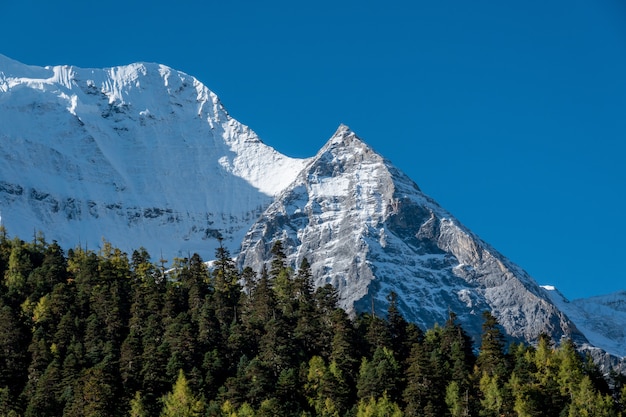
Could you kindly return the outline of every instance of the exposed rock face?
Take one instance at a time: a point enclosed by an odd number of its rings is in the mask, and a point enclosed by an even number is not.
[[[421,192],[417,185],[361,141],[345,126],[341,126],[334,136],[310,162],[287,189],[281,193],[252,227],[244,239],[238,261],[241,266],[250,266],[257,270],[269,259],[272,242],[281,239],[294,269],[306,256],[319,285],[330,283],[338,289],[343,307],[350,311],[368,311],[373,307],[380,314],[386,311],[386,298],[391,290],[399,294],[400,309],[407,318],[426,327],[445,322],[449,311],[457,312],[464,327],[476,338],[480,333],[482,311],[489,310],[494,312],[509,335],[514,338],[533,341],[544,331],[557,339],[569,336],[582,343],[585,339],[572,322],[555,307],[540,287],[524,272],[475,236],[435,202]]]

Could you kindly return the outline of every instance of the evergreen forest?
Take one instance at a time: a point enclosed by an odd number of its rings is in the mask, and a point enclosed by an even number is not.
[[[544,335],[535,346],[507,342],[494,315],[484,311],[482,337],[474,344],[451,311],[447,321],[426,330],[407,322],[399,313],[396,293],[388,294],[389,311],[350,316],[338,306],[338,294],[331,285],[315,288],[307,259],[295,270],[287,266],[281,241],[274,243],[272,260],[263,271],[238,270],[228,251],[221,246],[209,265],[196,254],[183,258],[154,261],[143,248],[128,255],[105,241],[97,251],[79,248],[64,250],[55,242],[49,243],[39,234],[30,243],[9,236],[0,228],[0,416],[53,416],[208,416],[231,417],[268,416],[328,417],[425,416],[626,416],[626,390],[622,374],[603,375],[590,359],[582,356],[571,341],[554,342]]]

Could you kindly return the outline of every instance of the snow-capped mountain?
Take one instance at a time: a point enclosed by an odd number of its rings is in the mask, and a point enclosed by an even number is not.
[[[128,252],[144,245],[155,257],[161,252],[169,258],[195,252],[211,257],[217,244],[215,237],[221,234],[230,250],[236,250],[249,226],[280,191],[293,180],[307,161],[285,157],[261,142],[254,132],[229,116],[216,96],[195,78],[162,65],[142,63],[107,69],[83,69],[69,66],[41,67],[27,66],[0,55],[0,209],[3,222],[11,234],[27,237],[38,231],[70,248],[80,244],[96,249],[104,237]]]
[[[569,336],[582,345],[591,343],[617,356],[625,353],[611,348],[622,339],[591,337],[562,303],[549,295],[529,275],[476,236],[420,190],[415,183],[359,139],[348,127],[342,125],[316,156],[304,160],[286,157],[262,142],[253,131],[230,117],[214,93],[193,77],[162,65],[145,63],[105,69],[85,69],[68,66],[30,67],[0,55],[0,220],[10,234],[26,239],[38,230],[68,249],[80,245],[96,249],[104,238],[127,252],[143,246],[155,257],[162,255],[167,259],[195,252],[210,260],[220,235],[240,266],[249,265],[258,270],[270,257],[269,251],[275,239],[282,239],[290,262],[295,269],[304,256],[310,261],[317,285],[331,283],[339,290],[342,306],[351,311],[386,311],[386,297],[392,290],[399,295],[400,308],[407,318],[426,327],[445,322],[449,311],[454,311],[471,335],[479,335],[483,311],[492,310],[510,337],[533,342],[544,331],[557,340]]]

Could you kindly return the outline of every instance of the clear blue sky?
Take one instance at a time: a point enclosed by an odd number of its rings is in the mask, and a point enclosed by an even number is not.
[[[107,67],[140,61],[159,62],[193,75],[218,94],[231,115],[257,132],[265,142],[285,154],[300,157],[311,156],[324,144],[341,122],[347,124],[366,142],[415,180],[419,186],[472,230],[527,271],[541,284],[555,284],[569,299],[626,289],[626,6],[622,0],[486,1],[482,0],[402,1],[208,1],[114,0],[103,2],[39,0],[4,1],[1,7],[0,53],[31,65],[71,64],[82,67]]]

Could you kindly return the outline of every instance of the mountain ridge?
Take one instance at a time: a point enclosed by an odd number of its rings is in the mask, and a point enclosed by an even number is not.
[[[101,235],[117,242],[127,251],[134,249],[132,240],[125,238],[127,226],[144,235],[147,246],[154,238],[151,228],[170,226],[171,234],[184,244],[148,247],[152,253],[164,250],[177,257],[193,250],[210,257],[217,244],[214,237],[222,234],[225,244],[235,250],[247,224],[295,174],[306,161],[284,156],[264,144],[253,131],[230,117],[215,94],[194,78],[159,64],[137,64],[100,70],[58,66],[40,70],[12,63],[9,76],[4,70],[0,77],[4,118],[8,119],[0,133],[3,142],[2,157],[7,163],[2,170],[0,189],[14,193],[4,193],[5,201],[27,200],[22,208],[33,213],[17,224],[16,233],[29,235],[33,228],[50,231],[49,223],[62,222],[56,212],[90,224],[81,231],[63,230],[54,238],[73,245],[86,240],[96,246],[102,236],[90,236],[90,229],[102,230]],[[210,179],[216,198],[196,191],[203,178]],[[78,202],[69,194],[77,189],[84,198]],[[20,213],[4,211],[5,223]],[[30,78],[12,74],[25,67]],[[35,186],[20,190],[17,186],[20,181]],[[32,226],[19,226],[32,218],[37,219]],[[109,225],[99,226],[103,220],[111,220]],[[115,226],[121,220],[127,224],[122,227]]]

